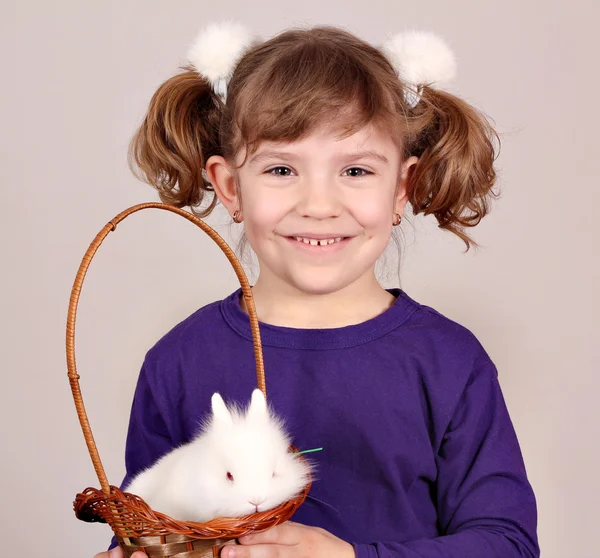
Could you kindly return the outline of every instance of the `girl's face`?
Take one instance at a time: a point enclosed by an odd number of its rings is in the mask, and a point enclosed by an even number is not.
[[[375,129],[366,128],[345,139],[337,140],[328,132],[319,130],[300,140],[289,143],[264,142],[237,172],[238,189],[235,185],[232,172],[224,169],[223,158],[211,157],[206,166],[209,177],[221,200],[230,212],[240,209],[248,241],[257,255],[260,265],[260,279],[272,287],[285,285],[306,294],[324,294],[338,291],[361,280],[372,281],[375,264],[389,242],[395,213],[402,215],[407,200],[406,184],[410,168],[418,159],[413,156],[403,163],[399,149],[389,137]],[[239,153],[236,165],[241,163],[244,153]]]

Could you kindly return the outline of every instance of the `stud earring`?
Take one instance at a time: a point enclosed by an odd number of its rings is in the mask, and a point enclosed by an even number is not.
[[[233,217],[233,222],[237,223],[241,223],[242,221],[241,215],[239,210],[235,210],[232,217]]]
[[[402,218],[401,215],[396,213],[395,216],[395,218],[393,222],[393,226],[398,226],[401,222]]]

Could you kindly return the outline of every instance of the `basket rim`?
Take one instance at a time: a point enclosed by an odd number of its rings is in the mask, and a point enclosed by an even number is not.
[[[100,489],[89,487],[76,495],[73,505],[77,518],[83,521],[108,523],[117,537],[134,538],[174,534],[191,536],[196,539],[210,540],[215,539],[234,539],[249,533],[264,531],[288,520],[305,500],[311,488],[312,480],[310,480],[301,492],[289,500],[272,509],[240,517],[224,517],[214,518],[204,523],[175,519],[168,515],[154,510],[140,497],[112,485],[108,496]],[[130,515],[137,515],[138,519],[132,522]],[[128,522],[122,519],[123,514],[127,516]],[[139,530],[135,526],[136,522],[140,524]]]

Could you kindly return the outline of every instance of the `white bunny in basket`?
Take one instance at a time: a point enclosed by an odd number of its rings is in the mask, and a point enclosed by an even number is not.
[[[204,424],[201,431],[192,441],[173,450],[159,459],[154,465],[138,474],[125,490],[139,496],[153,509],[176,519],[203,523],[217,517],[238,517],[271,509],[292,498],[308,484],[310,477],[310,467],[306,461],[289,450],[290,440],[283,428],[281,421],[270,412],[262,391],[255,389],[248,409],[244,412],[235,407],[228,408],[217,392],[212,397],[212,415]]]

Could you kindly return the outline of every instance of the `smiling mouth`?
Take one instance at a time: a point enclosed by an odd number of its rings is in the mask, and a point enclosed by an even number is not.
[[[306,244],[313,246],[324,246],[341,242],[341,241],[346,239],[348,237],[336,237],[321,239],[317,239],[305,237],[294,236],[290,237],[287,237],[298,242]]]

